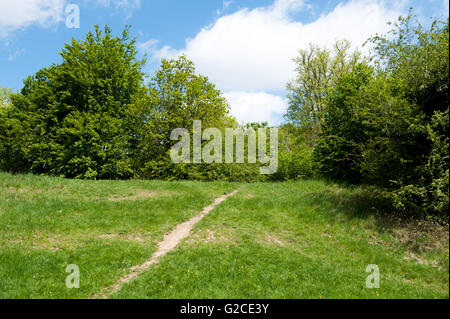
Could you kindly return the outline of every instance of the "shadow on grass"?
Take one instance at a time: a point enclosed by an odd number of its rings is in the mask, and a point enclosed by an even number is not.
[[[343,222],[356,219],[369,221],[369,225],[378,233],[384,233],[392,235],[392,240],[388,242],[379,241],[380,245],[399,248],[403,246],[418,263],[427,263],[436,267],[449,271],[448,247],[449,239],[449,225],[440,223],[435,219],[418,218],[414,216],[409,216],[396,212],[387,196],[376,190],[366,187],[345,187],[332,185],[321,193],[312,193],[305,199],[315,207],[331,222]],[[434,257],[422,258],[431,252],[439,256],[437,265]]]
[[[349,220],[356,219],[364,220],[370,218],[374,221],[374,226],[378,232],[391,232],[399,228],[404,228],[416,232],[422,232],[433,233],[437,231],[442,234],[443,229],[448,234],[448,224],[443,226],[437,220],[420,218],[396,211],[387,195],[381,191],[372,187],[359,187],[331,184],[330,187],[322,192],[310,194],[309,199],[311,204],[318,208],[328,216],[331,220],[335,221],[340,217],[344,217]]]

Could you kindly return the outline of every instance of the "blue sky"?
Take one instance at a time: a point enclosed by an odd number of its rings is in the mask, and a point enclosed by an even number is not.
[[[87,31],[92,30],[94,24],[109,25],[118,34],[126,24],[132,24],[132,34],[138,38],[138,46],[141,54],[147,53],[149,58],[146,71],[151,75],[158,66],[160,59],[185,54],[194,61],[199,72],[209,77],[224,93],[230,104],[232,113],[241,122],[266,120],[274,124],[279,123],[287,105],[285,83],[294,76],[291,58],[295,56],[298,49],[305,48],[312,42],[327,47],[337,39],[348,38],[355,47],[360,47],[366,38],[372,34],[387,31],[386,22],[406,13],[412,5],[419,17],[426,24],[431,16],[448,17],[448,0],[403,0],[395,1],[373,0],[214,0],[21,0],[0,0],[0,87],[20,89],[25,78],[41,68],[60,61],[58,53],[66,42],[73,38],[83,38]],[[80,11],[80,28],[68,28],[65,23],[67,16],[65,10],[69,4],[76,4]],[[368,52],[369,48],[365,47],[362,52]]]

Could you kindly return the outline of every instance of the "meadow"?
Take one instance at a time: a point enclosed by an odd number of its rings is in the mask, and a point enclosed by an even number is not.
[[[0,174],[0,298],[90,298],[128,273],[132,267],[148,260],[158,247],[158,243],[177,225],[198,214],[216,198],[237,189],[237,193],[218,205],[195,226],[187,238],[139,276],[125,285],[109,298],[449,298],[449,262],[448,227],[425,220],[408,220],[384,214],[384,206],[374,195],[359,187],[349,187],[318,180],[309,180],[288,182],[244,183],[180,181],[175,182],[134,180],[124,181],[95,181],[31,175]],[[366,266],[375,263],[380,270],[380,288],[372,289],[366,288]],[[80,267],[80,288],[68,289],[65,283],[69,263]]]

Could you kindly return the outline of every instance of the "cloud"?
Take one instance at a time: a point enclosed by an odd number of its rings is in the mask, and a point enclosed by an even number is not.
[[[218,15],[222,15],[233,2],[233,0],[225,1],[227,0],[222,0],[222,8],[217,10],[216,13]]]
[[[4,0],[0,0],[0,38],[8,36],[13,31],[27,27],[34,24],[44,27],[48,27],[57,24],[63,20],[64,5],[65,1],[63,0],[22,0],[18,1]]]
[[[37,25],[41,27],[49,27],[65,21],[65,15],[64,11],[67,4],[72,3],[83,3],[86,5],[93,3],[98,6],[106,8],[113,8],[118,11],[126,14],[126,19],[130,18],[133,11],[139,9],[141,4],[141,0],[75,0],[71,1],[65,0],[0,0],[0,38],[5,38],[14,31],[23,29],[32,25]]]
[[[231,107],[231,113],[235,116],[239,123],[260,122],[268,121],[272,124],[275,125],[280,123],[281,119],[287,108],[287,99],[280,96],[269,94],[265,92],[253,92],[231,91],[223,93],[227,99]]]
[[[138,49],[142,52],[151,52],[157,49],[157,45],[159,42],[159,41],[155,39],[151,39],[145,42],[141,42],[137,43],[137,45]]]
[[[335,40],[345,38],[349,40],[356,46],[361,46],[367,38],[375,33],[387,31],[386,21],[396,19],[401,12],[397,7],[389,7],[382,1],[351,1],[337,6],[332,12],[321,16],[314,22],[307,24],[291,20],[289,14],[302,8],[303,1],[295,0],[278,0],[272,6],[253,9],[254,10],[242,9],[232,14],[221,17],[211,26],[203,29],[193,38],[187,40],[185,48],[177,50],[169,46],[165,46],[152,53],[156,60],[165,57],[174,57],[184,53],[195,62],[199,72],[206,74],[223,90],[283,90],[286,82],[293,76],[294,65],[291,59],[296,56],[299,49],[307,47],[309,43],[314,43],[324,46],[330,46]]]
[[[8,61],[10,62],[14,60],[18,57],[22,56],[22,55],[26,54],[26,50],[24,49],[16,49],[11,53],[10,53],[8,57]]]
[[[305,24],[290,17],[297,11],[302,10],[310,11],[314,9],[303,0],[276,0],[271,6],[252,9],[242,9],[231,14],[221,16],[213,24],[202,29],[193,38],[187,39],[185,47],[180,49],[158,45],[156,41],[148,42],[147,52],[156,64],[161,58],[171,58],[184,54],[195,62],[197,70],[208,77],[222,90],[226,92],[248,92],[262,92],[271,93],[284,91],[286,82],[294,77],[294,65],[292,61],[300,49],[308,47],[309,43],[315,43],[322,46],[329,46],[339,39],[349,39],[355,47],[362,46],[366,39],[377,32],[381,33],[388,30],[387,21],[396,19],[406,9],[406,2],[402,1],[395,4],[381,0],[352,0],[338,4],[331,12],[321,15],[313,22]],[[247,109],[251,106],[242,104],[241,106],[232,105],[234,112],[247,115],[247,111],[239,112],[239,108]],[[247,99],[234,99],[233,103],[247,103]],[[263,104],[267,107],[273,95],[267,94],[268,102]],[[255,102],[254,117],[259,112]],[[273,103],[281,107],[285,104]],[[264,114],[272,114],[274,109]]]

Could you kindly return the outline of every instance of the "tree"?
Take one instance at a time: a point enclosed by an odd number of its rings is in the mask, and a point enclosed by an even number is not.
[[[354,67],[353,71],[349,72],[338,79],[336,84],[330,91],[327,97],[326,104],[327,111],[325,115],[321,133],[313,154],[315,160],[318,164],[319,171],[324,175],[328,177],[347,181],[353,183],[361,182],[361,144],[367,142],[367,127],[356,115],[359,96],[362,89],[374,80],[374,72],[373,68],[365,64],[361,63]]]
[[[410,162],[408,173],[405,177],[394,179],[396,189],[393,193],[396,207],[403,210],[423,214],[436,214],[448,217],[449,197],[449,158],[448,154],[449,100],[449,20],[445,21],[434,20],[429,29],[424,28],[411,12],[408,16],[399,18],[388,36],[374,36],[370,40],[375,46],[375,52],[379,58],[378,63],[380,71],[388,75],[389,82],[396,94],[402,96],[412,105],[416,105],[420,112],[416,118],[422,117],[422,121],[408,123],[410,132],[414,135],[418,132],[426,137],[416,143],[412,148],[418,151],[416,160]],[[409,140],[412,136],[403,136]]]
[[[196,74],[194,64],[183,55],[176,59],[162,60],[161,66],[149,83],[146,94],[135,100],[132,111],[134,124],[134,131],[138,137],[134,156],[135,160],[135,167],[139,167],[145,176],[153,176],[151,172],[157,163],[170,161],[168,151],[175,142],[170,140],[170,132],[176,128],[184,128],[192,131],[193,120],[202,120],[202,127],[210,127],[223,128],[236,123],[229,115],[229,107],[227,102],[220,91],[204,76]]]
[[[287,84],[287,88],[290,92],[288,96],[289,102],[288,112],[285,116],[288,121],[300,126],[304,127],[311,131],[314,139],[321,129],[326,111],[325,108],[327,96],[331,88],[335,85],[336,81],[346,73],[351,71],[357,63],[363,60],[359,51],[350,52],[350,43],[347,41],[338,41],[334,44],[333,51],[324,49],[311,44],[309,49],[299,51],[299,56],[293,59],[296,66],[297,77]]]
[[[375,45],[375,68],[359,64],[349,73],[341,77],[327,95],[322,133],[314,152],[314,157],[320,164],[320,171],[328,176],[354,183],[361,182],[381,187],[388,193],[397,209],[409,214],[448,216],[448,183],[449,177],[448,158],[448,61],[449,57],[448,44],[448,23],[435,21],[429,30],[425,30],[418,22],[413,22],[411,14],[408,18],[400,18],[390,33],[395,36],[377,36],[370,39]]]
[[[398,92],[402,92],[409,101],[420,106],[429,120],[436,110],[445,111],[449,104],[449,92],[448,88],[449,78],[449,61],[448,57],[449,47],[449,22],[434,20],[428,30],[423,27],[411,11],[407,17],[399,17],[397,22],[393,23],[393,29],[386,35],[375,35],[368,40],[375,45],[374,51],[379,71],[389,75],[391,83]]]
[[[14,143],[16,149],[23,149],[17,155],[25,165],[20,170],[82,178],[127,178],[133,174],[129,161],[130,143],[132,136],[126,114],[134,95],[142,91],[143,72],[142,67],[145,62],[137,60],[135,40],[129,40],[129,26],[123,31],[122,36],[114,36],[111,29],[106,26],[103,31],[97,25],[94,32],[89,32],[84,41],[72,39],[71,44],[66,44],[61,53],[62,63],[45,68],[25,80],[23,88],[20,93],[11,97],[13,108],[9,113],[8,122],[4,136],[4,143]]]
[[[0,87],[0,109],[2,108],[9,107],[11,103],[10,95],[12,94],[11,90],[4,88]]]
[[[0,107],[0,169],[4,169],[12,173],[23,171],[31,165],[28,159],[33,150],[28,146],[38,139],[37,134],[39,128],[38,121],[28,113],[20,111],[15,105],[21,103],[25,108],[30,106],[28,102],[23,99],[22,95],[10,93],[8,90],[4,90],[2,98],[2,107]]]

